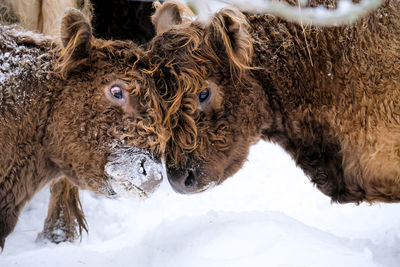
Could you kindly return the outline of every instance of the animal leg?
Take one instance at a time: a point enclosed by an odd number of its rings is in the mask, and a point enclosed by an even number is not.
[[[15,212],[10,213],[0,212],[0,247],[2,251],[4,249],[5,239],[13,230],[15,226],[17,223],[18,216],[17,215]]]
[[[67,242],[65,241],[72,242],[82,235],[82,231],[84,230],[88,233],[88,228],[79,197],[79,193],[78,188],[70,183],[68,179],[64,178],[52,183],[50,187],[50,200],[47,218],[45,219],[43,232],[39,233],[37,240],[48,240],[54,243]]]

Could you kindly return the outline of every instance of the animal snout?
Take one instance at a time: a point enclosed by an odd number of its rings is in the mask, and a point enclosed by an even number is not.
[[[135,148],[119,148],[111,154],[105,167],[105,174],[109,177],[112,188],[117,194],[122,194],[129,193],[138,195],[141,197],[147,197],[153,193],[159,186],[162,180],[164,167],[162,163],[157,160],[147,151]]]
[[[168,179],[171,185],[176,192],[183,194],[188,194],[197,192],[198,190],[197,176],[195,171],[193,170],[187,169],[183,170],[173,169],[169,169],[168,172]]]

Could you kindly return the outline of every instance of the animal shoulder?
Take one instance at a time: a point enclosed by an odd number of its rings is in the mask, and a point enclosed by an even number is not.
[[[45,82],[49,80],[53,62],[53,56],[51,50],[53,45],[51,40],[46,38],[41,35],[19,30],[15,27],[11,26],[0,26],[0,102],[3,108],[5,104],[12,105],[16,105],[28,100],[28,96],[31,90],[38,90],[32,85]]]

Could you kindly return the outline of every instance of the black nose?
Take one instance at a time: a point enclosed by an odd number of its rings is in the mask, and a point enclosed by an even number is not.
[[[168,172],[168,179],[171,185],[176,192],[183,194],[188,194],[196,192],[198,188],[197,189],[196,175],[195,171],[191,170],[183,170],[169,169]]]

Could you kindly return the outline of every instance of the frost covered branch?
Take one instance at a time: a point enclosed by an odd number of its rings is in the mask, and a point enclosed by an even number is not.
[[[360,3],[354,3],[350,0],[338,0],[337,9],[329,9],[321,6],[317,7],[301,7],[301,3],[299,6],[292,6],[284,2],[269,0],[255,0],[251,1],[247,0],[218,0],[218,1],[226,4],[235,6],[242,11],[254,13],[267,13],[275,15],[281,18],[303,24],[307,24],[323,26],[344,25],[354,23],[359,18],[378,8],[381,4],[383,0],[361,0]]]

